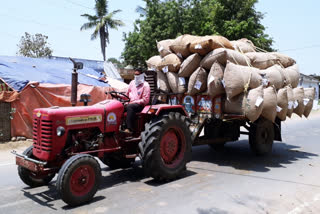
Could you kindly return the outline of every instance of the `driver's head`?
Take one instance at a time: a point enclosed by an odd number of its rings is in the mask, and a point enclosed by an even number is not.
[[[135,69],[134,75],[137,76],[141,75],[143,72],[143,70],[139,68],[137,69]]]

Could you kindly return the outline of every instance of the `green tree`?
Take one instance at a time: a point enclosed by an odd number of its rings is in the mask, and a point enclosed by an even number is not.
[[[115,58],[109,58],[107,61],[107,62],[111,62],[113,64],[118,68],[124,68],[124,66],[123,62],[122,62],[119,60]]]
[[[140,13],[140,18],[135,21],[134,26],[134,30],[124,35],[123,39],[125,43],[125,47],[122,55],[126,64],[130,64],[134,66],[141,66],[145,65],[145,60],[158,53],[156,45],[156,41],[160,41],[164,39],[172,39],[183,34],[188,34],[204,36],[205,35],[221,35],[231,40],[247,38],[253,41],[256,46],[270,51],[273,40],[268,35],[264,33],[265,28],[261,23],[263,14],[255,10],[255,5],[258,0],[245,0],[241,1],[227,0],[167,0],[163,1],[159,0],[144,0],[145,4],[145,8],[139,7],[137,11]]]
[[[38,34],[32,35],[26,32],[25,31],[25,35],[21,37],[20,42],[17,46],[18,46],[18,50],[17,55],[21,55],[23,56],[35,58],[46,57],[52,56],[52,49],[47,45],[49,45],[47,41],[48,40],[48,36],[42,34]]]
[[[82,25],[80,29],[81,30],[85,30],[94,28],[94,32],[91,36],[91,40],[95,40],[98,36],[99,34],[100,40],[100,44],[104,62],[106,59],[106,52],[107,42],[109,45],[109,29],[115,29],[117,30],[119,26],[124,26],[124,24],[121,20],[115,19],[114,18],[115,14],[116,14],[122,11],[120,10],[116,10],[109,13],[108,10],[108,1],[106,0],[95,0],[95,9],[96,15],[83,14],[82,16],[87,18],[88,22]]]

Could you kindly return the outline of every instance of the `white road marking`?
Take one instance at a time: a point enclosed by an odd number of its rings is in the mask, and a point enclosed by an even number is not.
[[[31,199],[25,199],[23,200],[22,200],[14,202],[1,205],[0,204],[0,209],[9,207],[18,205],[24,203],[32,201]]]

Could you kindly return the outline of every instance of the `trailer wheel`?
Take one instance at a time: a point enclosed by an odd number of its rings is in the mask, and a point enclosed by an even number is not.
[[[101,171],[100,166],[93,156],[85,154],[80,154],[72,157],[65,162],[59,172],[57,180],[57,190],[61,197],[64,202],[71,206],[75,206],[83,204],[91,200],[95,194],[97,192],[101,177]]]
[[[186,170],[186,164],[191,160],[191,149],[192,143],[191,134],[189,128],[190,122],[188,118],[178,113],[171,112],[170,114],[164,115],[157,119],[146,124],[145,127],[145,131],[141,133],[142,140],[139,144],[140,153],[142,158],[143,167],[146,175],[150,176],[157,180],[172,180],[179,176],[182,172]]]
[[[46,175],[38,175],[35,173],[23,167],[19,166],[18,167],[18,173],[21,180],[27,185],[31,187],[37,187],[41,186],[46,185],[54,178],[55,174],[55,173],[50,174]],[[25,155],[30,158],[34,157],[33,156],[32,152],[33,148],[33,146],[29,146],[23,153],[23,155]]]
[[[274,126],[272,122],[266,119],[261,117],[257,121],[252,124],[251,123],[249,134],[249,141],[250,147],[255,154],[259,155],[265,155],[271,153],[274,139]]]
[[[118,155],[109,154],[105,153],[103,157],[99,159],[110,168],[112,169],[127,168],[131,167],[135,160],[136,159],[128,159],[124,157],[120,154],[117,156]]]

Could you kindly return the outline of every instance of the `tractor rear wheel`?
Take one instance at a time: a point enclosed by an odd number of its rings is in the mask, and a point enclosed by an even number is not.
[[[190,122],[188,118],[178,113],[171,112],[171,113],[162,116],[156,120],[146,124],[145,127],[145,131],[141,135],[142,140],[139,144],[140,153],[142,158],[143,167],[146,175],[150,176],[157,180],[172,180],[179,176],[182,172],[186,170],[186,164],[190,161],[191,157],[192,137],[189,128]]]
[[[265,155],[271,153],[274,139],[274,126],[272,122],[266,119],[261,117],[257,121],[252,124],[251,123],[249,134],[249,142],[251,150],[257,155]]]
[[[56,173],[52,173],[47,175],[39,175],[21,166],[18,166],[18,173],[21,180],[27,185],[31,187],[37,187],[41,186],[46,185],[54,178],[55,174]],[[33,158],[32,149],[33,151],[33,146],[29,146],[22,154],[30,158]]]
[[[72,157],[65,162],[59,172],[57,180],[57,190],[61,197],[64,202],[71,206],[75,206],[83,204],[91,200],[95,194],[97,192],[101,177],[101,171],[100,166],[93,156],[85,154],[80,154]]]

